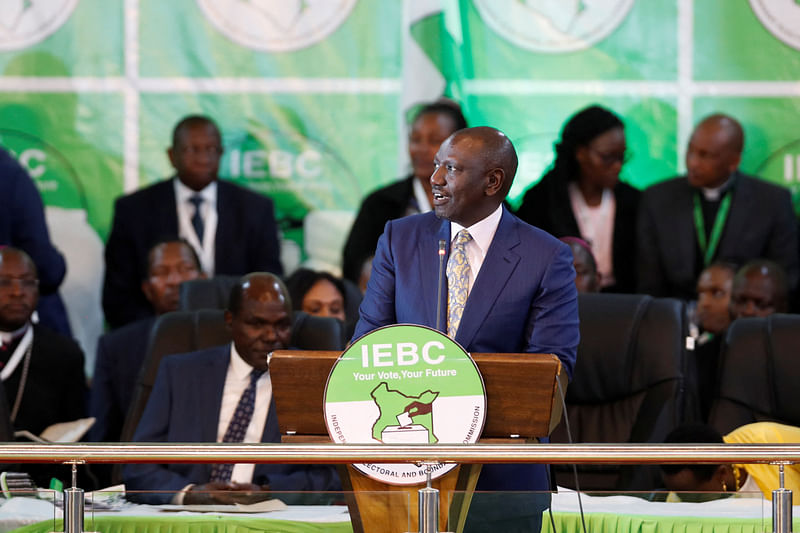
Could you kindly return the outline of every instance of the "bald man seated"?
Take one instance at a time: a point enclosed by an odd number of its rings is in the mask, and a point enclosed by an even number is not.
[[[773,262],[768,260],[757,259],[749,262],[739,269],[733,279],[730,301],[730,314],[732,320],[750,317],[765,317],[777,313],[786,313],[788,309],[788,288],[785,274],[780,266]]]
[[[152,392],[134,436],[134,442],[274,442],[281,442],[269,373],[269,358],[272,351],[287,348],[291,337],[292,307],[285,287],[277,276],[266,273],[252,273],[241,278],[231,292],[225,319],[233,338],[232,343],[191,353],[167,356],[161,363]],[[341,490],[340,480],[331,466],[252,464],[222,465],[194,464],[144,465],[127,465],[123,473],[129,497],[146,504],[215,504],[249,503],[268,497],[270,492],[303,491],[315,492]]]
[[[701,271],[715,261],[723,261],[739,264],[758,258],[770,259],[785,269],[790,289],[796,288],[800,271],[798,253],[797,222],[793,211],[790,193],[787,189],[744,174],[738,170],[744,143],[743,128],[733,117],[715,113],[702,120],[691,135],[686,154],[687,175],[650,186],[642,196],[637,227],[637,272],[639,292],[659,296],[668,296],[692,300],[696,298],[695,283]]]

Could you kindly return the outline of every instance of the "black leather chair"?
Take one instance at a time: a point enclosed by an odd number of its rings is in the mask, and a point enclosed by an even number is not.
[[[227,306],[230,292],[233,287],[240,278],[239,276],[223,275],[218,275],[211,278],[191,280],[182,283],[180,287],[179,300],[179,309],[185,311],[192,311],[204,309],[225,309]]]
[[[162,359],[169,355],[190,352],[231,342],[230,333],[224,321],[224,311],[217,309],[203,309],[198,311],[179,311],[165,314],[158,318],[151,331],[147,350],[138,379],[136,389],[122,431],[121,442],[131,441],[148,400]],[[312,316],[302,312],[294,312],[290,346],[304,350],[343,350],[343,324],[336,319]]]
[[[684,403],[685,339],[687,327],[684,316],[684,303],[673,299],[655,299],[645,295],[583,294],[579,297],[580,330],[581,336],[574,375],[566,394],[566,406],[573,442],[590,443],[632,443],[663,442],[664,436],[682,421]],[[612,465],[586,465],[578,467],[580,490],[651,490],[658,486],[657,472],[654,468]],[[555,467],[558,485],[576,488],[571,465]],[[568,443],[564,417],[551,436],[551,442]]]
[[[748,423],[764,421],[772,421],[800,427],[800,350],[800,315],[777,314],[768,317],[739,319],[733,322],[728,330],[720,361],[720,375],[718,391],[710,412],[709,424],[723,434]]]

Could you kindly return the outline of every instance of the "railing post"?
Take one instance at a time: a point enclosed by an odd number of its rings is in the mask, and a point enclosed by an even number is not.
[[[64,533],[83,533],[84,521],[84,491],[77,487],[77,462],[71,462],[72,468],[72,487],[68,488],[64,490],[64,510],[63,515],[64,529]]]
[[[792,502],[793,494],[791,490],[784,489],[784,464],[779,464],[779,472],[780,488],[772,491],[772,498],[773,506],[772,510],[773,526],[773,533],[792,533]]]
[[[418,515],[419,533],[438,533],[439,513],[439,490],[431,487],[431,464],[426,464],[426,468],[427,480],[426,487],[419,490],[418,499]]]

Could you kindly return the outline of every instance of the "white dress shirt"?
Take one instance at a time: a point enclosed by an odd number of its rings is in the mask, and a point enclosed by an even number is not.
[[[470,267],[470,271],[468,289],[471,292],[474,282],[477,277],[493,239],[502,216],[503,208],[502,203],[497,209],[488,216],[471,226],[466,228],[473,239],[466,244],[466,252]],[[451,254],[454,242],[458,232],[465,228],[457,223],[451,221],[451,231],[450,242]]]
[[[217,205],[217,182],[213,181],[200,191],[194,191],[182,183],[176,176],[173,180],[175,192],[179,236],[187,240],[197,253],[201,263],[202,270],[209,276],[214,276],[215,260],[215,239],[218,220]],[[195,213],[195,206],[190,202],[190,198],[198,194],[203,197],[204,201],[200,206],[201,216],[203,220],[203,239],[202,244],[197,236],[191,221]]]
[[[589,243],[596,261],[597,270],[600,274],[600,287],[612,286],[615,282],[613,267],[613,244],[614,224],[616,213],[616,201],[612,190],[607,188],[603,190],[600,204],[596,206],[589,206],[577,185],[573,182],[569,184],[568,189],[571,204],[581,237]]]
[[[248,386],[250,381],[250,374],[253,369],[248,363],[243,360],[236,350],[235,345],[231,342],[230,360],[224,386],[220,409],[219,422],[217,432],[217,442],[222,442],[228,426],[234,414],[237,405],[242,394]],[[269,372],[265,372],[257,381],[254,411],[243,441],[247,443],[257,443],[261,441],[272,397],[272,387]],[[255,464],[235,464],[232,472],[231,481],[242,483],[248,483],[252,481]]]

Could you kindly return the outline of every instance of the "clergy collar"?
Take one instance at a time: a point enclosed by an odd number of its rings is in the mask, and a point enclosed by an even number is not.
[[[26,322],[23,326],[13,331],[4,331],[0,330],[0,345],[6,344],[10,344],[23,336],[27,329],[30,325],[30,322]]]
[[[710,188],[702,187],[701,191],[705,200],[709,202],[716,202],[733,186],[736,173],[734,172],[723,184],[715,188]]]

